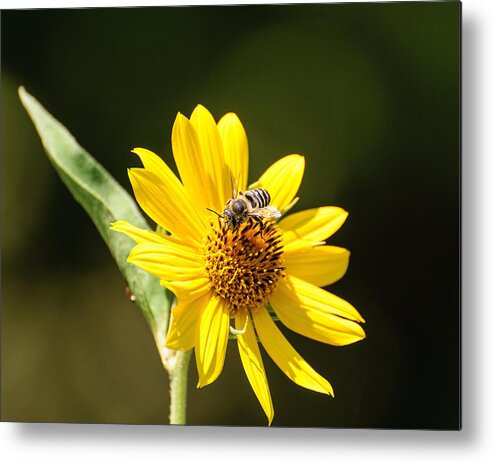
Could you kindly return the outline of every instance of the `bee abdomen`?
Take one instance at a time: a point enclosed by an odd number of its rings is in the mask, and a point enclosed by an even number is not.
[[[263,208],[267,206],[270,202],[270,196],[267,190],[258,188],[260,189],[256,189],[250,190],[245,192],[244,195],[249,202],[253,208]]]

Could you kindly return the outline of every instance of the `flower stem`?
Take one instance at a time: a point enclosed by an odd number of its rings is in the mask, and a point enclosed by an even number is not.
[[[175,363],[172,370],[169,371],[170,383],[170,424],[182,425],[186,424],[187,385],[188,373],[188,366],[190,359],[192,350],[184,352],[180,351],[176,351]]]

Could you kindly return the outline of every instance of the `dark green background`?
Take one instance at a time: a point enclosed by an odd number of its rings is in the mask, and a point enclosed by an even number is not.
[[[46,158],[36,134],[16,95],[18,85],[25,85],[128,190],[127,167],[139,164],[129,150],[137,145],[157,151],[173,166],[170,143],[171,126],[178,110],[188,115],[197,103],[205,104],[217,118],[229,110],[238,113],[248,133],[251,154],[250,179],[256,179],[269,164],[284,154],[299,153],[306,155],[306,171],[297,210],[322,205],[340,205],[350,212],[349,220],[330,242],[352,250],[348,275],[329,289],[353,303],[366,319],[367,340],[341,349],[311,341],[284,330],[291,343],[335,386],[335,400],[297,387],[264,355],[276,413],[273,425],[292,426],[420,428],[457,429],[460,424],[459,182],[460,178],[460,4],[456,2],[277,6],[1,11],[2,44],[2,420],[23,421],[167,423],[167,379],[143,316],[124,294],[125,285],[100,237],[79,205],[74,202]],[[212,385],[197,391],[195,364],[191,365],[189,424],[263,425],[267,422],[243,372],[234,343],[230,344],[223,375]]]

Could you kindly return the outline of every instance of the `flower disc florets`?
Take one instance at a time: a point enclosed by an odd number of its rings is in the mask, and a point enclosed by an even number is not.
[[[239,310],[247,308],[253,309],[267,303],[284,269],[282,262],[283,247],[280,234],[274,222],[270,221],[261,222],[250,218],[244,223],[234,228],[221,218],[219,226],[212,224],[212,229],[207,238],[205,249],[205,266],[215,292],[229,302],[231,317],[235,317]]]

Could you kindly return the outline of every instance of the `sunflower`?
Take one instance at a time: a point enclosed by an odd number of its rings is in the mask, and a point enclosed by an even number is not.
[[[364,338],[365,334],[360,325],[365,320],[350,303],[322,289],[340,279],[348,268],[349,250],[325,244],[324,240],[336,232],[346,220],[348,213],[340,207],[327,206],[284,215],[295,202],[304,171],[304,157],[297,154],[287,155],[271,165],[252,187],[265,189],[271,196],[270,203],[283,213],[280,221],[249,218],[234,228],[220,216],[236,188],[247,191],[248,145],[245,130],[235,113],[227,113],[217,124],[208,110],[199,104],[189,119],[178,112],[172,131],[172,151],[181,182],[161,158],[147,149],[137,148],[132,151],[140,157],[144,168],[129,168],[129,177],[136,199],[148,216],[168,233],[143,230],[123,221],[112,223],[112,229],[126,234],[137,243],[127,260],[159,278],[161,283],[176,296],[177,304],[172,308],[166,347],[175,350],[187,351],[194,348],[200,388],[212,383],[222,372],[229,336],[235,336],[242,364],[248,379],[266,415],[270,426],[274,415],[272,400],[260,350],[259,343],[281,370],[295,383],[308,389],[333,396],[332,386],[308,364],[290,344],[276,325],[276,319],[293,331],[315,340],[337,346],[351,344]]]

